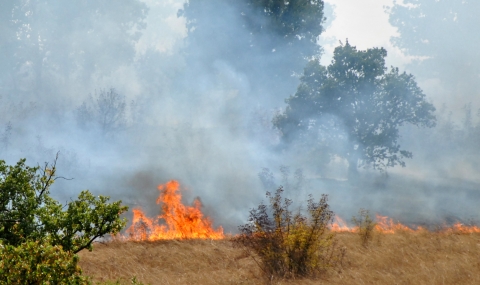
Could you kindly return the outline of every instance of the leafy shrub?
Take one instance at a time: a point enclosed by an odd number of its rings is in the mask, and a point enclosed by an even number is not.
[[[323,195],[319,202],[315,202],[310,194],[307,204],[308,218],[299,211],[295,213],[289,210],[292,200],[282,198],[283,187],[279,187],[274,194],[267,192],[270,203],[269,207],[262,203],[257,208],[250,211],[248,223],[239,227],[241,234],[233,240],[237,243],[245,247],[248,251],[252,250],[260,259],[258,263],[263,271],[270,276],[286,277],[305,276],[324,270],[334,265],[336,257],[333,253],[334,243],[334,234],[328,230],[328,225],[332,222],[333,214],[327,203],[327,196]]]
[[[373,237],[373,232],[375,228],[376,224],[371,218],[370,215],[369,211],[364,209],[360,209],[357,216],[352,217],[352,222],[357,226],[359,235],[363,246],[366,247]]]
[[[52,245],[61,245],[64,250],[76,253],[85,248],[90,249],[93,241],[98,238],[108,234],[114,234],[120,231],[126,224],[126,219],[120,219],[120,215],[129,208],[121,205],[121,201],[107,203],[110,198],[103,196],[94,197],[89,191],[82,191],[77,200],[72,201],[64,206],[49,196],[49,189],[56,178],[56,159],[52,166],[45,164],[44,168],[25,166],[25,159],[21,159],[15,166],[8,166],[4,161],[0,160],[0,241],[9,245],[18,246],[29,240],[41,240],[48,237]]]
[[[90,284],[87,278],[81,275],[81,269],[77,266],[78,256],[69,251],[63,251],[60,245],[55,246],[51,245],[49,241],[44,241],[27,241],[17,246],[0,243],[0,284],[10,284],[8,285],[21,284]]]

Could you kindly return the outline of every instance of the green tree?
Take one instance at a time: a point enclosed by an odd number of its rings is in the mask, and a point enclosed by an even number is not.
[[[29,240],[38,240],[49,239],[54,246],[59,245],[66,251],[76,253],[85,248],[91,250],[93,241],[108,234],[118,233],[126,224],[126,219],[120,219],[120,215],[127,211],[128,207],[122,206],[120,201],[108,203],[109,198],[104,196],[95,197],[88,191],[82,191],[77,200],[74,200],[63,206],[57,201],[50,197],[49,188],[56,179],[56,160],[52,165],[46,164],[43,168],[37,167],[30,167],[25,164],[25,159],[21,159],[16,165],[10,166],[6,165],[5,161],[0,160],[0,240],[5,244],[17,246]]]
[[[425,100],[425,96],[412,75],[400,72],[396,67],[388,71],[385,65],[386,51],[382,48],[374,48],[361,51],[347,42],[345,45],[341,45],[335,49],[333,60],[328,67],[321,66],[318,60],[311,61],[306,67],[296,94],[286,100],[287,106],[286,110],[274,119],[274,125],[281,131],[284,142],[289,143],[294,141],[311,140],[319,147],[347,159],[349,163],[349,174],[356,174],[358,165],[371,165],[376,169],[384,169],[398,164],[405,166],[403,158],[409,158],[413,155],[405,150],[401,150],[398,141],[400,127],[407,123],[419,126],[431,127],[435,126],[434,106]]]

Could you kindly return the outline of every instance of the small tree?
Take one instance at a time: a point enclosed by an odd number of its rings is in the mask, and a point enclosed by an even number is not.
[[[367,247],[368,243],[372,240],[373,236],[373,232],[375,228],[376,224],[372,219],[368,210],[364,209],[360,209],[358,213],[358,216],[353,216],[352,218],[352,222],[356,225],[363,247]]]
[[[101,89],[99,93],[89,97],[91,99],[87,102],[84,102],[77,110],[77,119],[80,126],[84,128],[99,128],[103,134],[107,135],[120,130],[125,127],[127,122],[126,115],[127,107],[125,97],[119,94],[114,88],[111,88],[107,91]]]
[[[57,201],[50,197],[49,192],[50,187],[56,179],[56,159],[51,166],[47,162],[43,168],[25,166],[25,159],[21,159],[15,166],[7,166],[4,160],[0,160],[0,241],[7,245],[18,246],[30,240],[43,240],[48,238],[53,246],[61,245],[63,250],[76,253],[85,248],[91,250],[93,241],[108,234],[118,233],[126,224],[126,219],[120,219],[121,214],[127,211],[128,207],[122,206],[120,201],[108,203],[109,198],[104,196],[95,197],[88,191],[82,191],[77,199],[63,206]]]
[[[292,200],[282,198],[283,187],[279,187],[274,194],[267,192],[267,196],[270,201],[270,208],[263,204],[259,205],[257,209],[251,209],[248,223],[239,227],[241,234],[234,240],[248,250],[252,250],[261,260],[259,264],[264,272],[270,276],[288,277],[305,276],[332,266],[334,262],[333,250],[334,236],[328,229],[328,225],[332,222],[333,214],[327,203],[327,196],[323,195],[319,202],[315,202],[311,196],[308,201],[307,211],[310,217],[303,216],[300,211],[296,214],[289,210]]]

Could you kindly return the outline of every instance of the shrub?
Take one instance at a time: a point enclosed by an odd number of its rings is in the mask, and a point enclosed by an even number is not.
[[[21,284],[90,284],[87,278],[81,275],[81,269],[77,266],[78,256],[71,252],[63,251],[61,246],[53,246],[46,239],[45,241],[27,241],[17,246],[0,243],[0,284],[10,284],[8,285]]]
[[[241,234],[233,240],[243,246],[248,252],[253,251],[261,260],[257,262],[265,273],[270,277],[276,276],[285,278],[309,275],[326,269],[334,265],[335,258],[333,254],[334,236],[328,229],[328,225],[332,222],[333,214],[327,203],[327,196],[323,195],[319,202],[315,202],[310,194],[307,205],[308,218],[302,214],[300,209],[296,214],[289,210],[292,201],[281,197],[284,188],[279,187],[273,195],[268,191],[266,195],[270,202],[269,207],[262,203],[257,208],[250,211],[248,223],[239,227]]]
[[[352,222],[357,226],[359,235],[363,246],[366,247],[373,237],[373,232],[376,225],[376,224],[371,218],[368,210],[362,209],[360,209],[357,216],[352,217]]]

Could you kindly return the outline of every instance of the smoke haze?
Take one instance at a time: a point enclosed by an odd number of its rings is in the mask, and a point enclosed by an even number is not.
[[[266,28],[255,36],[246,27],[244,11],[250,23],[266,25],[266,20],[259,12],[228,1],[206,5],[199,11],[202,21],[196,29],[191,28],[185,14],[183,1],[123,0],[113,5],[108,1],[54,1],[16,0],[0,5],[0,158],[12,165],[25,156],[29,165],[51,162],[59,151],[58,175],[75,180],[56,180],[51,195],[63,202],[75,197],[82,189],[89,189],[96,194],[106,194],[132,207],[141,206],[151,215],[159,213],[154,201],[158,194],[157,185],[176,178],[184,188],[184,197],[187,204],[199,195],[208,215],[228,231],[235,232],[237,225],[244,223],[249,210],[264,199],[265,185],[258,175],[264,167],[270,169],[275,180],[272,185],[284,184],[288,196],[305,201],[309,192],[318,197],[323,193],[329,194],[332,210],[347,219],[363,207],[406,223],[429,224],[456,221],[477,221],[479,217],[477,203],[479,196],[478,131],[480,126],[475,115],[478,95],[471,89],[455,106],[442,108],[442,103],[456,100],[452,92],[436,92],[440,87],[430,82],[449,84],[441,77],[407,64],[409,72],[419,71],[419,84],[439,111],[437,127],[432,129],[403,128],[401,145],[415,154],[405,168],[387,169],[389,176],[370,170],[361,170],[362,177],[357,181],[347,181],[347,162],[340,158],[311,153],[301,148],[282,148],[279,132],[272,127],[272,118],[285,108],[285,99],[295,93],[306,62],[298,59],[309,53],[300,46],[284,44],[285,39]],[[323,26],[327,35],[342,11],[336,11],[334,5],[326,5],[324,12],[327,19]],[[303,187],[295,189],[294,171],[303,168]],[[290,168],[290,188],[285,185],[285,170],[282,165]],[[452,39],[451,49],[459,48],[458,39]],[[332,43],[332,39],[321,38],[320,44]],[[320,57],[322,51],[319,45],[315,56]],[[409,52],[409,56],[426,56]],[[398,38],[407,32],[399,30]],[[470,123],[466,123],[468,114],[470,108]]]

